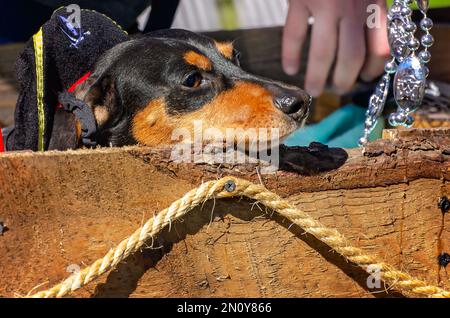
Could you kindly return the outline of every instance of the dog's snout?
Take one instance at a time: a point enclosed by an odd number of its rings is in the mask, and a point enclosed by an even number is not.
[[[311,98],[308,94],[304,94],[297,96],[290,94],[275,97],[275,104],[280,110],[286,114],[294,114],[300,111],[301,109],[308,108],[311,103]]]

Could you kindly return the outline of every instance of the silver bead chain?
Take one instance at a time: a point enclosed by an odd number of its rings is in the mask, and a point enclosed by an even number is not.
[[[420,41],[415,37],[417,26],[412,20],[412,11],[411,6],[414,0],[395,0],[388,12],[388,38],[391,51],[391,58],[385,65],[385,73],[378,83],[374,92],[370,98],[365,123],[364,133],[359,142],[360,147],[367,144],[369,136],[375,127],[379,118],[383,112],[390,86],[391,76],[393,76],[393,91],[398,110],[389,116],[389,125],[411,127],[414,120],[411,115],[421,105],[425,92],[426,81],[429,71],[426,65],[431,61],[431,55],[428,49],[434,44],[434,39],[430,32],[434,22],[427,16],[430,0],[415,0],[423,17],[420,23],[420,29],[424,33]]]

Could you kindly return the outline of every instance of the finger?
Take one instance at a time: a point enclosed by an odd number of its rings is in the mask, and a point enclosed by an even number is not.
[[[301,52],[304,40],[305,40],[308,28],[308,20],[309,14],[307,8],[304,6],[302,1],[291,0],[283,34],[282,45],[282,64],[285,72],[290,75],[294,75],[299,71],[300,65]]]
[[[363,21],[350,17],[341,20],[339,28],[339,38],[337,59],[333,76],[333,88],[340,94],[348,92],[356,81],[360,71],[364,63],[366,51],[365,36],[363,25]]]
[[[311,39],[311,44],[309,52],[307,71],[305,83],[305,88],[314,98],[321,94],[325,86],[329,72],[335,58],[337,43],[337,19],[331,15],[323,14],[316,17],[313,27]]]
[[[370,81],[374,79],[383,73],[384,65],[390,54],[390,51],[387,34],[387,21],[386,12],[385,1],[379,1],[380,5],[383,5],[382,10],[380,14],[380,23],[379,27],[371,28],[367,29],[367,55],[365,64],[362,69],[361,74],[361,78],[366,81]]]

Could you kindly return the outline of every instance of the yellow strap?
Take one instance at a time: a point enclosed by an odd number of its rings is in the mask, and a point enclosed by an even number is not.
[[[38,32],[33,36],[33,40],[35,55],[36,77],[36,83],[38,118],[38,129],[39,133],[38,138],[38,151],[44,151],[44,137],[45,125],[44,102],[44,72],[43,49],[43,33],[41,27]]]

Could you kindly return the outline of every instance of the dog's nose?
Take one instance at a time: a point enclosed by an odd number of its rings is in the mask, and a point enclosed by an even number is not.
[[[280,110],[286,114],[292,114],[296,113],[302,109],[302,108],[306,108],[310,106],[312,99],[310,95],[304,94],[304,96],[284,95],[277,97],[275,97],[275,101],[274,99],[275,104]]]

